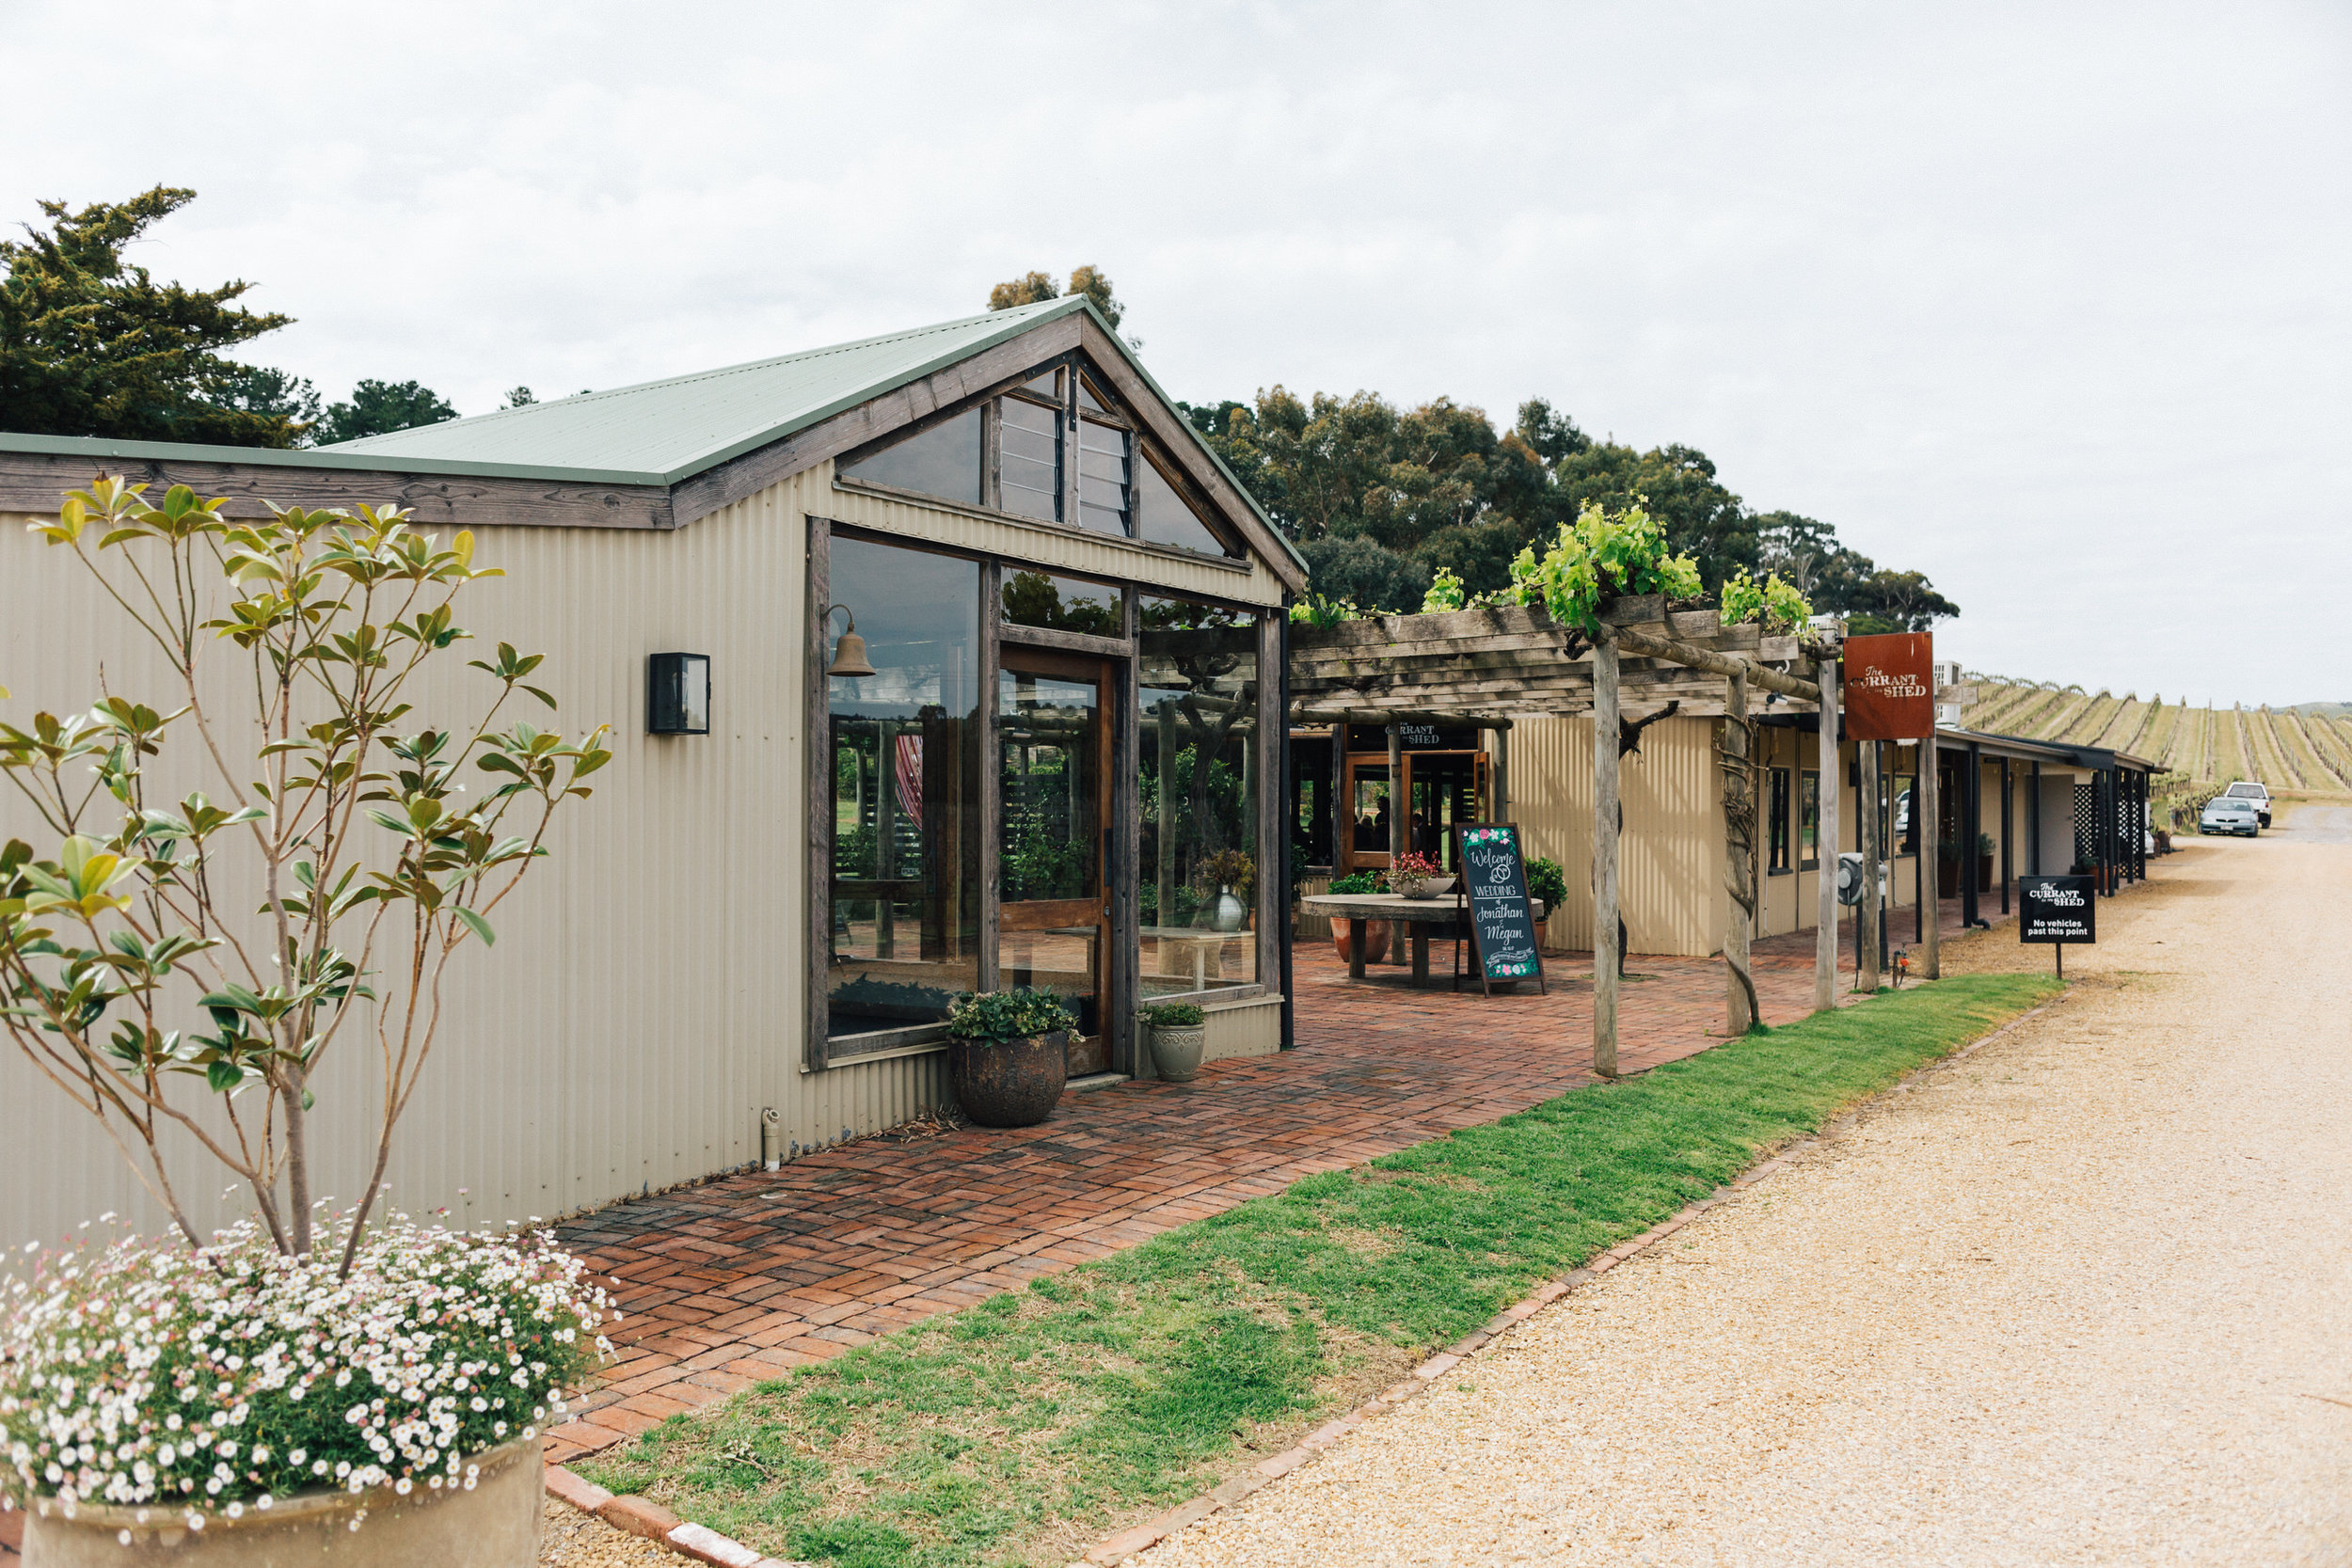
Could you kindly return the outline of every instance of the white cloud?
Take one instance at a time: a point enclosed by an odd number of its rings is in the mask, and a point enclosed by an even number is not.
[[[1998,671],[2251,702],[2352,696],[2317,602],[2348,576],[2352,230],[2352,21],[2334,5],[1890,8],[1846,5],[836,7],[416,5],[387,10],[125,0],[95,29],[86,8],[29,3],[11,13],[15,94],[0,214],[30,218],[33,198],[114,198],[161,180],[203,192],[142,259],[169,277],[261,278],[260,301],[302,318],[263,354],[339,394],[358,375],[416,376],[478,412],[517,381],[549,394],[725,363],[975,310],[998,277],[1095,261],[1116,278],[1156,372],[1181,396],[1245,395],[1261,385],[1465,398],[1500,415],[1535,394],[1625,439],[1700,445],[1751,503],[1821,515],[1881,561],[1922,567],[1967,609],[1946,650]]]

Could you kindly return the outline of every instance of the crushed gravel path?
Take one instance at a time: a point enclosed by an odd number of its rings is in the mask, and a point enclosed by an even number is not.
[[[2352,1563],[2352,847],[2267,839],[2199,843],[2158,865],[2158,880],[2101,907],[2101,945],[2069,954],[2069,999],[1973,1055],[1875,1103],[1788,1169],[1534,1318],[1412,1403],[1357,1431],[1318,1461],[1147,1553],[1149,1568],[1327,1564]],[[2049,957],[2002,930],[1947,947],[1948,969],[2043,967]]]

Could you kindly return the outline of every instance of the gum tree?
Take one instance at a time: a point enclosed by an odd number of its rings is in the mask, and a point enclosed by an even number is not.
[[[500,643],[494,656],[466,661],[481,674],[479,698],[444,713],[450,682],[423,676],[469,636],[453,618],[458,594],[497,570],[474,565],[470,532],[442,543],[395,508],[321,511],[273,508],[265,520],[232,519],[182,485],[150,505],[144,486],[102,477],[33,531],[80,562],[120,614],[123,630],[159,649],[177,688],[151,705],[99,674],[99,701],[87,712],[0,726],[0,764],[47,832],[46,853],[16,839],[0,848],[0,1024],[38,1071],[96,1121],[191,1243],[203,1244],[167,1170],[170,1143],[188,1138],[250,1188],[259,1219],[281,1252],[305,1256],[322,1242],[314,1211],[313,1085],[329,1056],[372,1037],[382,1101],[368,1181],[339,1239],[346,1272],[383,1184],[396,1124],[411,1100],[443,1020],[443,977],[462,949],[495,942],[491,914],[541,859],[553,816],[610,758],[603,726],[574,739],[513,718],[516,695],[553,709],[556,699],[531,681],[542,658]],[[210,783],[171,799],[156,779],[167,749],[199,754],[171,776]]]

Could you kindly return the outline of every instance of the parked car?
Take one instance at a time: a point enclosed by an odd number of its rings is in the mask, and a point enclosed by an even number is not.
[[[2199,830],[2201,835],[2217,833],[2238,836],[2258,837],[2262,822],[2251,800],[2225,793],[2210,800],[2201,813]]]
[[[2270,793],[2263,783],[2250,781],[2238,781],[2231,784],[2225,792],[2228,797],[2250,802],[2257,815],[2260,826],[2265,830],[2271,826],[2272,816]]]

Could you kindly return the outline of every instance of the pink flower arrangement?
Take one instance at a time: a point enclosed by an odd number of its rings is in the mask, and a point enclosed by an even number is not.
[[[1430,858],[1409,850],[1396,856],[1385,876],[1386,888],[1392,893],[1403,893],[1406,887],[1418,885],[1421,881],[1444,875],[1436,862]]]

